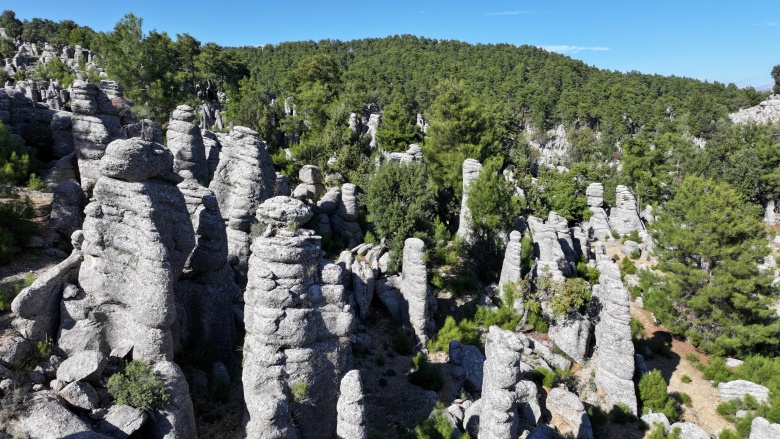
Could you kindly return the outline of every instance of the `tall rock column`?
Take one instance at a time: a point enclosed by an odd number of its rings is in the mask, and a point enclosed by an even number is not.
[[[249,416],[246,428],[246,438],[295,438],[299,437],[329,439],[335,431],[337,422],[336,411],[339,379],[345,373],[350,351],[348,337],[352,329],[354,317],[344,300],[343,290],[332,288],[341,276],[339,266],[330,263],[320,272],[320,237],[310,230],[297,228],[313,216],[311,209],[296,199],[280,196],[265,201],[257,210],[257,219],[265,231],[253,240],[245,299],[245,330],[243,379],[245,400]],[[320,279],[324,280],[328,288],[323,290]]]
[[[626,186],[618,185],[616,189],[616,207],[611,210],[609,220],[610,224],[616,231],[622,235],[626,235],[635,230],[639,232],[644,230],[644,226],[639,216],[637,203],[635,197]]]
[[[637,402],[633,380],[635,367],[634,358],[634,349],[631,339],[629,303],[629,294],[621,279],[618,266],[610,259],[604,259],[597,264],[600,272],[599,284],[594,285],[591,303],[600,307],[599,318],[595,330],[598,355],[595,380],[597,387],[605,393],[607,403],[610,408],[619,403],[625,404],[633,414],[637,414]]]
[[[208,166],[205,148],[200,129],[192,123],[196,116],[191,106],[186,105],[179,105],[172,113],[166,134],[167,140],[167,146],[174,155],[174,171],[186,179],[193,179],[205,187],[208,183]]]
[[[521,356],[524,347],[521,339],[513,332],[503,330],[493,325],[489,330],[485,346],[486,360],[484,364],[484,372],[479,429],[479,439],[508,439],[517,437],[519,421],[517,411],[516,385],[520,379]]]
[[[366,439],[368,436],[365,415],[365,410],[363,398],[363,390],[360,372],[359,370],[352,370],[342,377],[340,388],[340,394],[337,405],[338,419],[336,434],[337,439]]]
[[[265,143],[261,141],[257,132],[244,127],[237,126],[224,140],[220,152],[219,163],[209,187],[214,193],[218,202],[220,211],[227,227],[228,249],[228,260],[236,273],[236,282],[241,286],[246,285],[247,268],[250,252],[250,232],[257,206],[273,195],[276,178],[276,174]]]
[[[465,242],[469,243],[473,241],[473,233],[471,219],[471,214],[467,206],[468,194],[472,182],[477,179],[483,166],[475,159],[466,159],[463,164],[462,173],[463,187],[463,191],[460,215],[459,226],[457,233]]]
[[[609,239],[611,232],[611,228],[607,214],[603,207],[603,202],[604,189],[602,183],[592,183],[586,188],[587,203],[592,214],[589,221],[590,227],[590,234],[595,238],[603,241]]]
[[[435,302],[427,282],[427,270],[424,259],[425,245],[423,241],[417,238],[408,238],[405,242],[403,253],[403,270],[401,276],[401,294],[407,306],[409,323],[413,330],[420,348],[424,349],[433,329],[433,323],[431,319]]]
[[[522,247],[521,243],[522,235],[519,231],[511,231],[509,238],[510,238],[506,248],[498,285],[498,290],[499,294],[503,294],[503,289],[506,284],[510,282],[515,282],[522,277],[521,269],[522,267]]]

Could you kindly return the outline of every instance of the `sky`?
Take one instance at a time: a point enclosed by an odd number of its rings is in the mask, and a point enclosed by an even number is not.
[[[70,19],[99,31],[109,31],[128,11],[142,18],[144,30],[165,31],[174,39],[176,34],[188,33],[203,43],[212,42],[225,46],[253,46],[292,41],[329,39],[342,40],[405,34],[486,44],[492,43],[527,44],[558,52],[602,69],[680,76],[765,89],[772,86],[771,68],[780,62],[780,5],[777,0],[674,0],[569,1],[513,0],[434,0],[350,1],[298,0],[293,2],[253,0],[249,1],[221,0],[123,0],[2,0],[2,8],[15,11],[18,19],[44,18],[56,21]]]

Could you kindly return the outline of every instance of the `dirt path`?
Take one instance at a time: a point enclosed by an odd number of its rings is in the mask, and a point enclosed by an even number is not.
[[[720,429],[733,428],[732,424],[727,421],[716,412],[716,408],[720,401],[720,397],[717,390],[686,357],[689,353],[696,355],[700,361],[705,362],[709,360],[705,354],[699,352],[691,345],[683,341],[672,338],[668,330],[661,325],[655,323],[651,312],[642,308],[631,302],[631,315],[643,324],[646,336],[650,338],[659,337],[666,340],[671,340],[671,348],[672,354],[669,358],[654,354],[646,363],[649,369],[659,369],[668,383],[668,391],[689,394],[693,403],[685,405],[681,420],[694,423],[712,435]],[[685,375],[693,380],[689,383],[683,383],[680,378]]]

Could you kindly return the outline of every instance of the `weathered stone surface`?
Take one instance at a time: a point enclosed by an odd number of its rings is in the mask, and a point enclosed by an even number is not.
[[[780,122],[780,95],[774,93],[756,106],[740,110],[729,115],[729,119],[736,124],[746,124],[751,123],[764,124],[768,123],[773,124]]]
[[[67,409],[61,404],[56,396],[49,392],[44,391],[35,393],[30,400],[27,415],[18,419],[9,429],[14,435],[31,437],[39,439],[60,439],[64,438],[95,439],[110,439],[110,437],[94,432],[89,424]]]
[[[115,140],[106,147],[104,156],[100,161],[100,167],[101,175],[123,181],[136,182],[147,180],[151,178],[163,176],[169,173],[173,165],[173,156],[164,146],[137,138]]]
[[[510,282],[516,282],[522,278],[521,268],[522,268],[521,254],[522,248],[521,244],[522,234],[517,231],[511,231],[506,248],[499,281],[498,286],[498,292],[503,295],[503,289],[506,284]]]
[[[626,240],[622,246],[622,250],[624,254],[632,258],[634,254],[641,255],[641,250],[638,243],[634,241],[630,240]]]
[[[725,402],[734,399],[741,399],[746,395],[751,395],[760,403],[767,402],[769,397],[769,390],[767,387],[745,380],[736,380],[728,382],[723,382],[718,384],[718,389],[721,399]]]
[[[700,427],[695,424],[688,422],[678,422],[671,425],[671,430],[674,430],[675,428],[679,428],[681,433],[680,437],[687,439],[710,439],[710,435]]]
[[[549,335],[555,345],[575,361],[581,364],[584,364],[590,346],[592,326],[591,322],[578,313],[574,312],[566,315],[556,320],[549,328]]]
[[[47,190],[52,191],[60,184],[66,182],[78,182],[77,169],[77,161],[75,153],[71,153],[45,166],[51,166],[48,170],[42,170],[42,175],[44,182],[44,186]]]
[[[400,285],[398,276],[379,277],[375,284],[375,293],[396,322],[403,322],[402,312],[403,308],[402,303],[402,297],[400,291],[395,285]]]
[[[69,404],[77,408],[84,410],[91,410],[97,407],[99,401],[97,393],[93,387],[89,384],[81,381],[74,381],[63,388],[58,394]]]
[[[755,417],[751,424],[751,430],[749,439],[773,439],[780,438],[780,424],[771,423],[763,417]]]
[[[81,215],[82,207],[86,205],[87,200],[85,195],[79,184],[73,181],[67,181],[57,185],[53,191],[53,198],[49,224],[58,234],[67,239],[69,239],[73,232],[82,228],[82,219]]]
[[[352,277],[352,287],[354,292],[354,296],[357,307],[358,314],[361,319],[365,319],[368,315],[373,297],[375,288],[375,274],[370,265],[363,261],[359,260],[355,260],[352,265],[351,269]]]
[[[514,393],[514,388],[520,377],[521,354],[524,348],[522,342],[517,334],[494,326],[489,329],[485,346],[486,356],[484,371],[483,387],[479,417],[479,438],[486,439],[513,438],[517,436],[518,430],[517,402]]]
[[[241,286],[245,285],[247,265],[250,254],[250,230],[258,206],[273,195],[276,179],[276,173],[265,143],[261,141],[257,133],[245,127],[234,127],[233,131],[220,142],[222,146],[219,158],[219,163],[209,187],[214,193],[219,204],[219,208],[227,228],[229,262],[236,272],[236,281]]]
[[[432,294],[427,282],[427,269],[425,263],[425,245],[423,241],[417,238],[409,238],[404,242],[403,259],[403,270],[401,276],[401,294],[405,302],[405,316],[415,335],[418,347],[424,349],[428,340],[434,329],[432,319],[434,310],[431,305]]]
[[[605,394],[608,408],[620,403],[625,404],[633,414],[637,414],[637,402],[633,380],[635,370],[634,359],[634,349],[631,339],[629,305],[629,294],[621,280],[619,268],[610,258],[597,263],[600,274],[599,283],[593,287],[592,306],[600,307],[599,318],[595,331],[598,350],[595,381],[597,385]]]
[[[341,200],[339,204],[338,215],[346,221],[357,221],[359,214],[359,206],[357,194],[358,189],[356,185],[349,183],[345,183],[341,189]]]
[[[570,267],[568,272],[572,273],[576,272],[577,255],[575,249],[574,242],[569,230],[568,221],[563,217],[552,211],[548,215],[547,224],[551,225],[555,230],[559,244]]]
[[[8,367],[13,367],[21,361],[31,353],[33,349],[32,344],[25,338],[19,335],[14,334],[7,337],[0,344],[0,365]]]
[[[341,202],[341,189],[337,187],[335,188],[330,188],[317,203],[318,210],[322,213],[329,216],[337,213],[339,209]]]
[[[611,210],[609,220],[610,226],[622,235],[628,235],[632,230],[640,231],[644,230],[644,226],[638,214],[638,208],[636,200],[634,196],[626,186],[618,185],[616,189],[616,206]]]
[[[148,418],[146,413],[132,407],[125,405],[114,405],[109,410],[104,419],[100,422],[99,427],[100,431],[116,439],[127,439],[144,425]]]
[[[558,436],[556,432],[549,425],[543,424],[537,427],[528,435],[526,439],[553,439]]]
[[[665,432],[669,432],[671,425],[667,417],[662,413],[651,413],[642,416],[641,419],[649,428],[650,430],[654,429],[656,424],[659,424],[663,426]]]
[[[62,362],[57,370],[57,379],[64,382],[83,381],[93,381],[99,379],[107,364],[107,357],[98,351],[81,351],[74,354]]]
[[[473,239],[473,232],[471,224],[471,214],[467,206],[468,194],[472,182],[477,179],[482,169],[482,165],[477,160],[471,159],[466,159],[463,164],[462,169],[463,191],[460,214],[459,227],[457,233],[465,242],[470,243]]]
[[[561,280],[572,272],[572,268],[570,264],[567,260],[560,243],[555,225],[544,223],[541,219],[531,216],[528,219],[528,224],[533,236],[534,244],[534,256],[537,262],[537,276],[541,276],[545,272],[554,279]]]
[[[360,373],[358,370],[353,370],[345,374],[341,380],[340,389],[340,395],[337,404],[338,421],[336,431],[336,437],[339,439],[364,439],[368,437],[363,398],[363,391]]]
[[[186,105],[180,105],[173,112],[166,131],[167,147],[172,153],[174,159],[173,170],[186,179],[193,179],[203,185],[207,185],[209,180],[209,173],[206,152],[200,128],[191,122],[196,118],[192,108]]]
[[[142,437],[147,437],[173,439],[196,438],[197,434],[193,406],[190,396],[188,384],[180,368],[176,363],[168,361],[161,361],[152,365],[152,371],[163,381],[171,396],[171,402],[161,409],[148,412],[149,419],[137,433]]]
[[[561,388],[554,388],[549,393],[547,399],[547,407],[552,415],[552,423],[562,435],[569,435],[578,439],[594,439],[592,427],[584,406],[577,395]]]
[[[265,224],[270,224],[275,226],[288,227],[295,229],[309,221],[313,215],[312,209],[298,199],[284,196],[276,196],[265,201],[259,206],[256,213],[256,217],[259,222]]]
[[[463,345],[460,341],[454,340],[449,343],[449,353],[450,361],[453,365],[462,369],[464,379],[474,389],[481,392],[483,381],[483,367],[485,360],[485,356],[481,353],[477,347],[470,345]]]

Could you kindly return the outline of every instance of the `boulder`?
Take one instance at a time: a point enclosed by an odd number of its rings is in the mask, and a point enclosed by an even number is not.
[[[649,430],[653,430],[656,424],[659,424],[663,426],[665,432],[669,433],[671,425],[667,417],[662,413],[649,413],[641,417],[641,420],[648,426]]]
[[[775,439],[780,437],[780,424],[771,423],[763,417],[755,417],[752,422],[750,434],[748,439]]]
[[[9,430],[13,435],[21,437],[33,437],[39,439],[59,439],[63,438],[84,439],[110,439],[110,437],[94,432],[89,424],[65,407],[53,393],[47,391],[35,392],[29,401],[27,415],[18,419],[15,423],[9,426]]]
[[[98,395],[94,388],[90,384],[80,381],[74,381],[59,391],[59,395],[70,405],[83,410],[91,410],[97,408],[99,401]]]
[[[688,422],[678,422],[671,425],[671,431],[678,427],[680,430],[680,437],[687,439],[710,439],[710,435],[704,430],[700,427],[695,424]]]
[[[556,320],[549,328],[549,336],[556,346],[578,363],[583,364],[589,351],[592,334],[592,325],[589,319],[576,312],[572,312]]]
[[[106,148],[104,156],[100,162],[101,175],[115,179],[131,182],[138,182],[165,175],[169,173],[173,165],[173,156],[164,146],[138,138],[124,139],[112,141]]]
[[[577,395],[561,388],[554,388],[549,393],[547,399],[547,407],[552,415],[552,425],[556,426],[559,433],[565,436],[569,435],[578,439],[594,439],[592,427],[584,406]]]
[[[174,110],[168,123],[168,128],[166,132],[167,146],[172,153],[174,159],[173,170],[186,179],[193,179],[203,185],[207,185],[209,180],[209,171],[205,147],[200,129],[191,122],[196,118],[191,106],[181,105]]]
[[[483,382],[483,367],[485,360],[485,356],[481,353],[477,347],[470,345],[463,345],[460,341],[454,340],[449,343],[449,355],[450,361],[453,365],[462,369],[464,379],[471,387],[477,391],[481,391]]]
[[[108,411],[105,417],[99,424],[99,430],[103,433],[108,435],[116,439],[127,439],[144,425],[148,418],[146,413],[132,407],[125,405],[113,405]]]
[[[769,398],[769,390],[767,387],[745,380],[735,380],[728,382],[722,382],[718,384],[718,389],[721,399],[725,402],[734,399],[743,399],[745,395],[750,395],[756,399],[759,403],[767,402]]]
[[[107,359],[100,351],[81,351],[74,354],[62,362],[57,370],[57,379],[64,382],[85,381],[96,381],[101,378],[103,371],[107,364]]]
[[[336,436],[340,439],[365,439],[368,437],[365,414],[365,410],[363,398],[363,391],[360,371],[353,370],[345,374],[341,380],[340,389],[340,393],[337,405],[338,420],[336,430]]]

